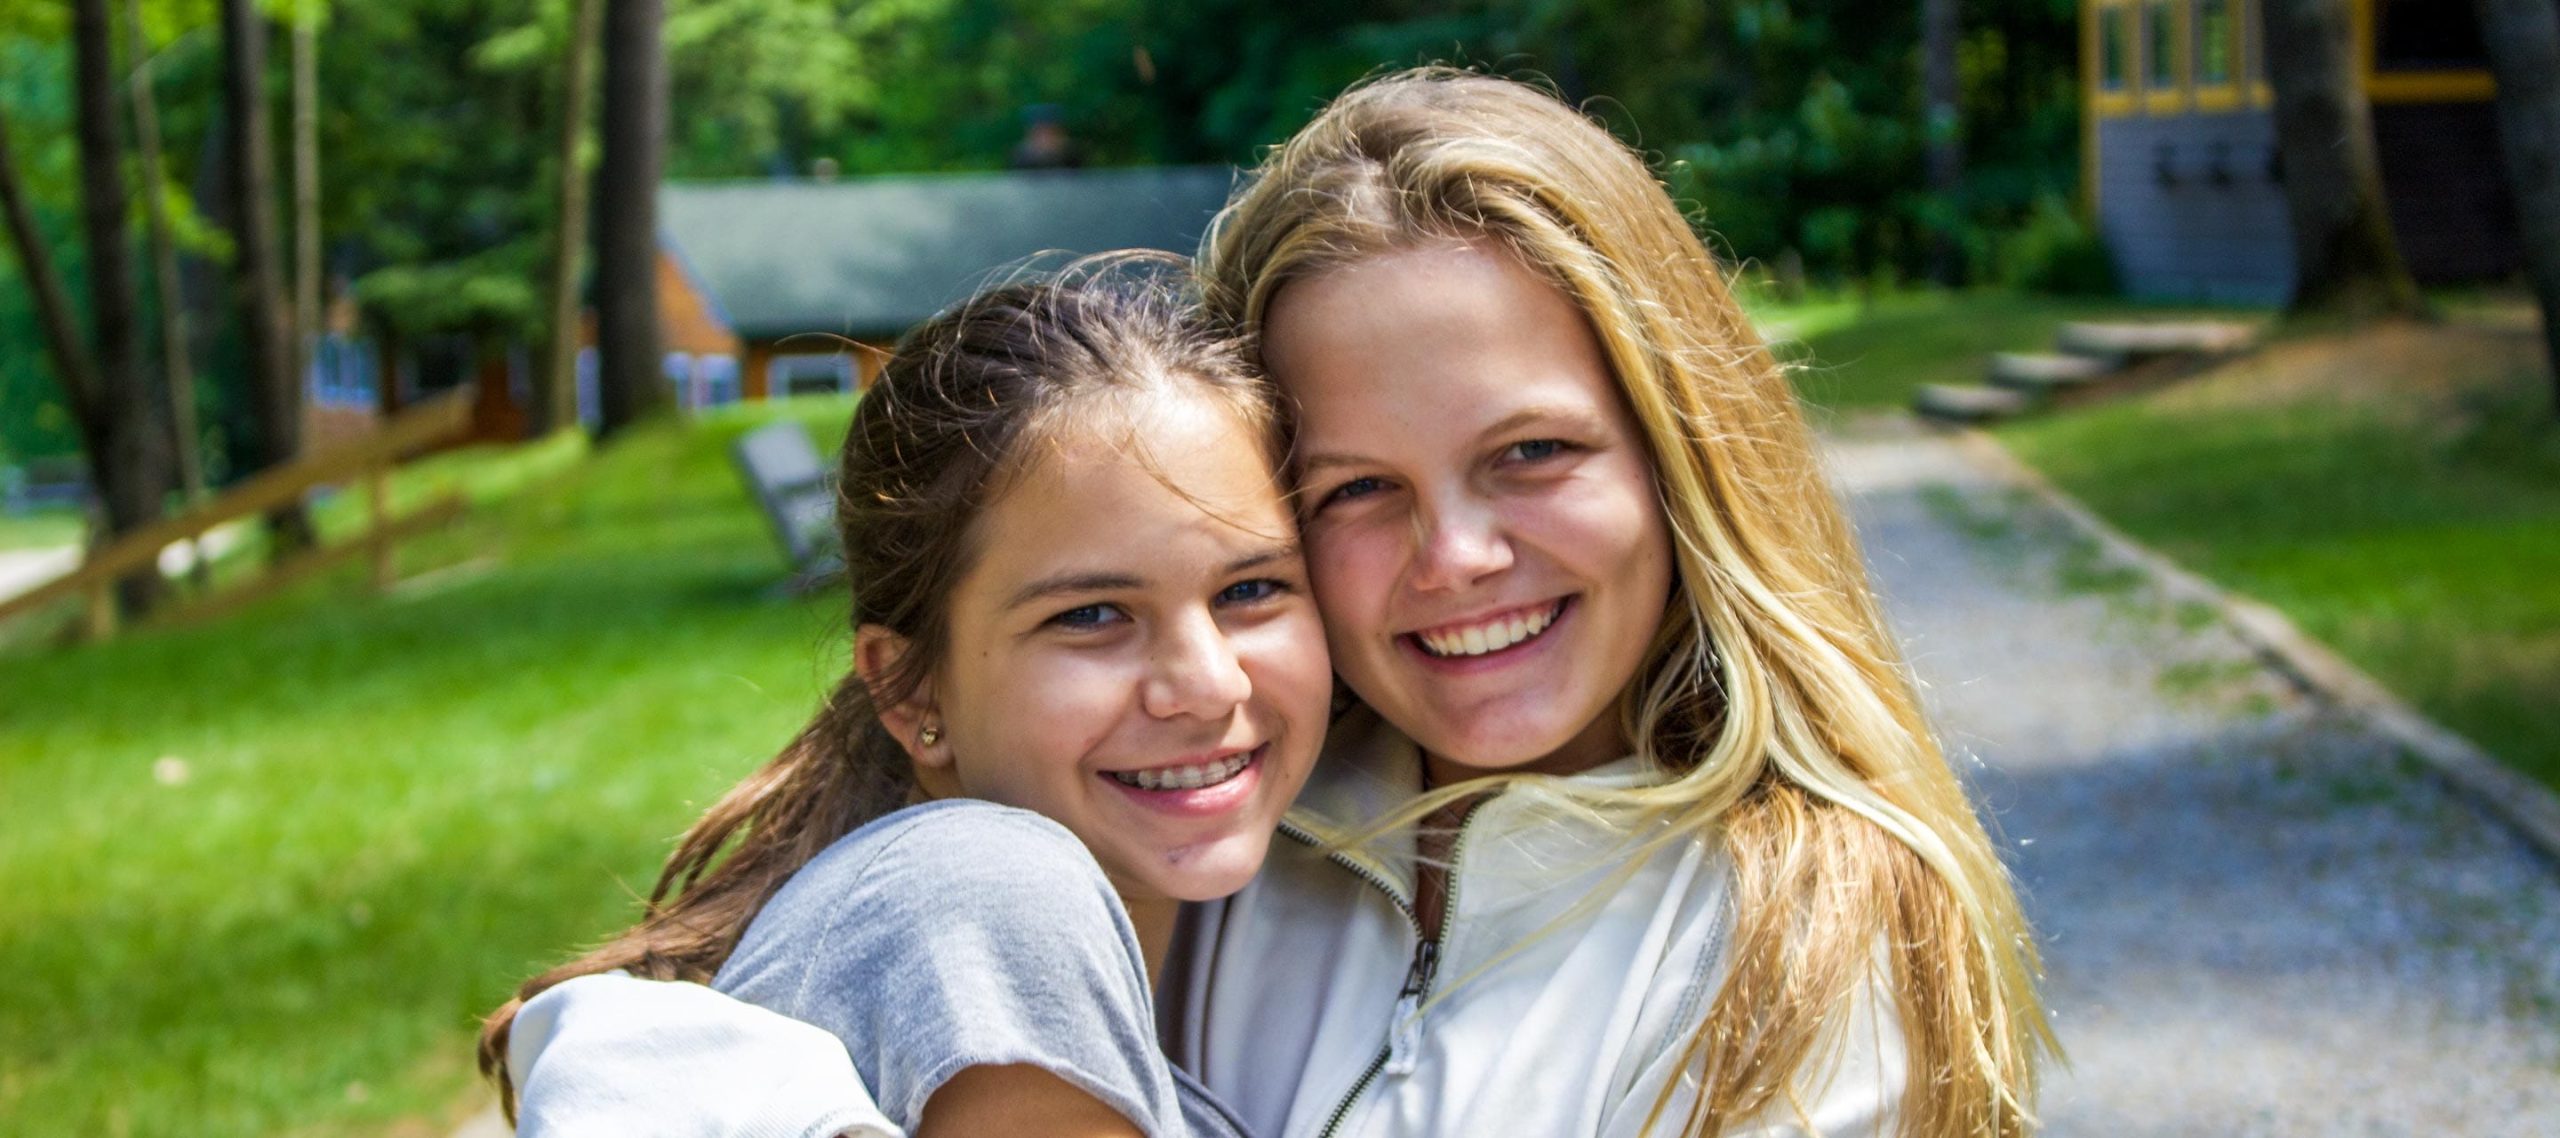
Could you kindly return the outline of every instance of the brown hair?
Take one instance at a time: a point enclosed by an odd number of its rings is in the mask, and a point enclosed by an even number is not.
[[[497,1081],[510,1119],[516,1103],[505,1060],[512,1021],[525,1000],[569,978],[620,969],[645,978],[709,981],[730,955],[752,919],[792,875],[843,835],[908,803],[917,792],[909,756],[878,720],[877,709],[903,701],[942,663],[952,589],[973,563],[975,521],[1005,490],[1040,441],[1133,394],[1178,390],[1219,398],[1260,438],[1271,438],[1272,400],[1232,340],[1213,332],[1178,283],[1188,278],[1179,257],[1115,253],[1076,262],[1047,281],[994,287],[925,323],[903,340],[857,408],[842,451],[836,495],[837,523],[851,595],[851,627],[884,626],[911,646],[877,687],[850,673],[838,682],[812,720],[766,765],[730,790],[687,830],[662,871],[640,922],[599,947],[528,981],[485,1021],[478,1045],[479,1068]]]
[[[1635,822],[1626,871],[1671,841],[1718,841],[1731,862],[1735,913],[1725,983],[1690,1036],[1681,1080],[1698,1095],[1679,1130],[1708,1135],[1790,1105],[1799,1073],[1828,1055],[1839,1011],[1858,998],[1890,999],[1911,1063],[1899,1113],[1906,1136],[2009,1136],[2031,1127],[2037,1058],[2054,1043],[2035,989],[2036,956],[2010,882],[1929,729],[1869,587],[1853,535],[1821,473],[1789,381],[1731,295],[1718,264],[1640,156],[1570,106],[1528,85],[1441,67],[1391,75],[1347,92],[1268,158],[1220,216],[1201,258],[1208,304],[1251,336],[1286,285],[1371,256],[1478,240],[1514,255],[1578,304],[1600,341],[1651,455],[1680,579],[1657,636],[1619,703],[1627,738],[1671,776],[1662,785],[1611,792],[1529,775],[1510,780]],[[1428,792],[1387,820],[1402,825],[1486,788],[1482,782]]]

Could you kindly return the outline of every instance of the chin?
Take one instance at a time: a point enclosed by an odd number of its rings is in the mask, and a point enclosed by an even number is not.
[[[1271,834],[1267,832],[1257,835],[1229,835],[1162,853],[1156,862],[1159,871],[1150,883],[1171,900],[1200,903],[1225,898],[1243,889],[1259,871],[1267,854]]]

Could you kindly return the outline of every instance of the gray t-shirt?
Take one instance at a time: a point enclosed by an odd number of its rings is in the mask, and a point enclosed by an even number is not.
[[[1242,1127],[1203,1087],[1161,1057],[1141,950],[1118,898],[1084,846],[1057,823],[1034,813],[974,800],[947,800],[901,810],[848,834],[798,872],[763,909],[713,983],[718,990],[825,1029],[840,1039],[874,1098],[890,1119],[912,1130],[931,1094],[959,1071],[977,1065],[1031,1064],[1052,1072],[1124,1114],[1152,1138],[1243,1138]]]

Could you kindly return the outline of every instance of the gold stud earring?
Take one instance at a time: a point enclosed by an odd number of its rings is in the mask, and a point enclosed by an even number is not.
[[[929,747],[935,745],[941,737],[941,729],[937,726],[928,724],[921,729],[918,737],[919,745]]]

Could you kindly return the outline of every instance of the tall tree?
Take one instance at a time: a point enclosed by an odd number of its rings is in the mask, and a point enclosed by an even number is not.
[[[557,153],[559,176],[549,272],[549,340],[544,363],[536,372],[543,386],[537,402],[538,426],[545,431],[560,430],[578,423],[576,365],[580,342],[579,291],[587,216],[588,183],[582,159],[589,115],[589,63],[599,31],[601,0],[574,0],[562,56]]]
[[[159,519],[170,476],[169,439],[142,368],[135,283],[127,238],[127,205],[111,18],[106,0],[77,0],[73,13],[77,137],[81,172],[81,209],[87,259],[95,385],[83,432],[109,535],[122,534]],[[164,582],[152,571],[121,579],[117,589],[126,612],[146,611],[164,591]]]
[[[2360,85],[2351,55],[2351,5],[2349,0],[2262,0],[2264,57],[2275,96],[2274,116],[2297,265],[2297,278],[2288,314],[2341,316],[2354,320],[2422,313],[2423,303],[2399,251],[2385,202],[2369,101]]]
[[[318,131],[317,39],[322,10],[319,0],[301,0],[293,10],[291,36],[291,93],[294,273],[292,279],[292,373],[299,384],[310,374],[322,328],[321,300],[320,163]]]
[[[607,5],[603,31],[602,153],[597,186],[596,263],[601,437],[609,437],[671,403],[669,386],[661,376],[661,340],[657,320],[655,203],[665,147],[667,93],[665,60],[662,49],[663,0],[617,0]]]
[[[2555,399],[2560,401],[2560,8],[2550,0],[2475,0],[2496,81],[2498,120],[2508,178],[2524,240],[2526,261],[2542,314],[2547,358],[2555,382]]]
[[[1958,51],[1961,26],[1958,0],[1921,0],[1922,96],[1928,182],[1940,214],[1930,236],[1929,268],[1932,279],[1942,285],[1960,284],[1962,257],[1953,228],[1961,212],[1960,199],[1964,178],[1964,145],[1961,114],[1962,98]]]
[[[264,84],[267,30],[253,0],[220,0],[228,158],[233,178],[233,227],[237,291],[257,427],[256,466],[263,468],[290,462],[300,454],[304,400],[301,377],[291,374],[292,356],[287,334],[273,214],[273,161]],[[307,509],[297,502],[267,515],[275,551],[280,555],[309,546],[315,538]]]
[[[159,318],[163,383],[169,415],[171,449],[179,487],[190,504],[206,494],[200,453],[193,364],[165,184],[166,173],[148,37],[142,22],[140,0],[124,0],[122,14],[126,25],[134,115],[147,220],[147,238]]]

